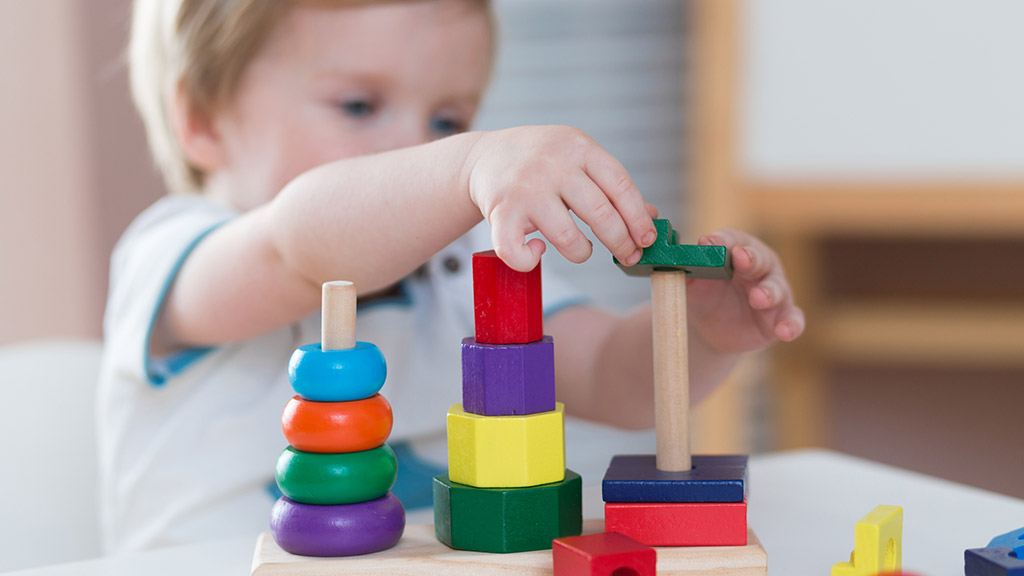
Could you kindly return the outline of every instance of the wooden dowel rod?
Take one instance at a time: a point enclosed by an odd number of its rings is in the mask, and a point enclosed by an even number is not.
[[[333,281],[322,284],[322,309],[321,342],[322,350],[336,350],[353,348],[356,343],[355,333],[356,323],[356,287],[352,282],[344,281]]]
[[[686,301],[686,272],[681,271],[654,271],[651,275],[654,354],[655,417],[657,450],[656,465],[659,470],[670,471],[684,471],[692,469],[689,442],[689,376]]]

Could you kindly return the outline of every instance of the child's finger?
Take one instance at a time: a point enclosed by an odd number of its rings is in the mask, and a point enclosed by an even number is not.
[[[755,238],[745,234],[729,230],[725,230],[700,239],[702,243],[724,245],[730,247],[735,274],[741,279],[750,282],[758,282],[770,275],[783,275],[779,259],[769,247]]]
[[[584,167],[584,171],[610,201],[622,218],[634,243],[638,246],[645,247],[653,243],[657,235],[651,216],[639,190],[626,170],[619,161],[602,149],[595,146],[594,150],[587,156]]]
[[[803,311],[792,302],[788,302],[786,306],[782,308],[777,316],[774,328],[774,335],[784,342],[789,342],[794,340],[800,336],[803,332],[805,327],[805,317]]]
[[[750,290],[748,299],[750,306],[756,310],[765,310],[773,307],[785,301],[789,292],[788,284],[783,280],[772,275]]]
[[[749,295],[749,303],[763,319],[765,325],[770,326],[775,336],[781,340],[788,342],[796,338],[802,333],[804,326],[804,317],[803,312],[795,303],[785,278],[780,275],[774,275],[750,290]]]
[[[734,265],[734,269],[742,278],[753,281],[759,281],[771,275],[775,275],[779,270],[779,261],[774,255],[766,249],[759,249],[755,246],[742,246],[733,249],[734,259],[746,260],[747,264],[738,269]]]
[[[521,272],[527,272],[533,269],[538,264],[545,249],[543,241],[535,238],[526,243],[525,232],[527,223],[519,218],[511,217],[505,217],[496,209],[489,220],[492,230],[492,243],[499,258],[512,268]]]
[[[593,247],[590,241],[577,226],[565,205],[560,202],[553,201],[545,205],[537,207],[534,212],[531,219],[532,223],[565,258],[574,263],[581,263],[587,260],[592,253]]]
[[[614,257],[620,261],[629,265],[638,261],[642,253],[641,249],[632,239],[620,214],[594,183],[588,178],[580,178],[576,185],[563,193],[563,197],[569,208],[586,223],[588,224],[600,242],[606,246]]]

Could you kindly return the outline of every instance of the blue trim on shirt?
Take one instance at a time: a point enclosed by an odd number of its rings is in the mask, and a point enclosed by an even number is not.
[[[275,501],[284,496],[280,489],[276,481],[277,480],[272,480],[267,484],[266,489],[268,493]]]
[[[380,298],[376,298],[366,301],[361,301],[357,300],[357,311],[365,311],[384,306],[396,306],[407,307],[413,304],[412,298],[406,284],[407,280],[403,279],[398,285],[399,294],[392,296]]]
[[[405,509],[429,508],[433,506],[433,478],[448,471],[423,459],[416,455],[411,445],[407,442],[389,443],[396,455],[398,462],[398,475],[395,483],[391,490],[402,502]]]
[[[196,362],[215,349],[214,347],[205,347],[201,348],[193,348],[180,351],[161,358],[154,358],[150,359],[148,372],[151,384],[158,386],[162,385],[166,380],[182,372],[191,365]]]
[[[156,322],[173,282],[189,254],[207,235],[224,223],[218,222],[197,236],[183,251],[169,273],[158,297],[146,334],[144,345],[144,369],[147,379],[152,386],[159,387],[163,385],[167,379],[181,372],[215,348],[198,348],[188,349],[160,358],[151,358],[149,353],[150,347],[150,341]]]

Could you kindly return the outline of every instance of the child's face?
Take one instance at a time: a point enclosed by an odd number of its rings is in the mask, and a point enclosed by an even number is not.
[[[208,175],[208,182],[238,208],[246,210],[270,200],[291,179],[309,169],[334,160],[419,144],[469,129],[487,81],[490,67],[492,33],[486,13],[469,0],[419,0],[378,5],[337,8],[294,7],[276,26],[244,72],[235,99],[214,118],[214,129],[222,146],[222,168]]]

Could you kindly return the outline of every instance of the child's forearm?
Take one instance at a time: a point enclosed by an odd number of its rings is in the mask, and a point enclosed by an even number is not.
[[[151,339],[152,352],[163,353],[186,346],[213,345],[254,337],[297,321],[319,309],[321,282],[340,279],[352,280],[363,294],[394,284],[483,218],[469,197],[466,161],[479,134],[468,133],[423,145],[374,155],[341,160],[309,171],[288,184],[274,200],[243,215],[210,234],[189,256],[174,282]]]
[[[373,292],[397,282],[480,221],[481,214],[470,198],[466,160],[480,133],[468,133],[423,145],[370,156],[341,160],[307,172],[290,183],[271,204],[274,245],[287,266],[317,288],[324,281],[341,278],[355,282],[361,292]]]
[[[620,317],[584,308],[564,311],[565,317],[552,319],[552,329],[564,335],[556,341],[556,354],[562,352],[557,360],[571,364],[565,370],[559,369],[559,392],[569,411],[576,416],[625,428],[643,428],[654,426],[653,343],[650,306],[645,306],[630,314]],[[689,336],[690,391],[691,405],[701,401],[727,376],[739,359],[739,355],[721,354],[710,348],[691,330]]]
[[[588,224],[600,241],[621,261],[634,263],[656,235],[651,217],[657,212],[645,203],[622,165],[581,131],[565,126],[539,126],[459,135],[431,143],[370,156],[340,160],[309,171],[289,183],[275,199],[215,231],[196,247],[181,269],[155,331],[154,350],[185,345],[210,345],[253,337],[294,322],[318,309],[320,283],[338,278],[354,281],[363,294],[394,284],[486,216],[496,252],[510,266],[523,272],[534,268],[544,250],[544,242],[526,235],[538,230],[569,260],[580,263],[591,255],[591,243],[576,226],[573,213]]]

